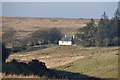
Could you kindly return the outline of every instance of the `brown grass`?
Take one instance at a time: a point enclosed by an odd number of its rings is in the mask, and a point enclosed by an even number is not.
[[[33,74],[29,75],[20,75],[12,74],[8,74],[2,73],[2,78],[40,78],[40,77],[36,75],[31,75]]]
[[[12,28],[16,30],[17,31],[18,31],[17,35],[20,36],[25,36],[29,34],[34,31],[41,29],[43,29],[48,28],[46,29],[57,27],[55,28],[59,28],[64,34],[71,35],[75,34],[77,28],[80,28],[85,26],[88,21],[89,23],[90,19],[84,19],[80,18],[82,19],[75,18],[71,19],[73,18],[35,18],[19,17],[2,17],[2,25],[3,31],[6,31],[10,29],[8,28]],[[97,24],[99,20],[97,19],[95,19],[95,21]]]
[[[76,46],[57,46],[55,47],[47,48],[42,50],[32,51],[33,52],[22,53],[22,54],[20,53],[11,55],[8,59],[8,61],[12,61],[10,60],[15,59],[25,62],[28,62],[32,60],[33,59],[37,59],[43,62],[45,62],[47,67],[49,68],[53,68],[61,66],[69,63],[74,62],[81,59],[85,59],[90,57],[95,54],[98,53],[97,56],[99,53],[99,51],[101,48],[94,48],[96,47],[90,48],[80,48]],[[102,48],[104,51],[105,53],[107,49],[108,54],[109,52],[110,54],[109,50],[113,50],[111,49],[116,50],[113,48],[105,48],[105,49]]]
[[[118,47],[91,47],[87,48],[76,46],[54,46],[42,50],[32,51],[30,52],[18,53],[10,55],[10,56],[7,60],[7,61],[11,61],[12,59],[16,59],[20,61],[21,62],[26,62],[26,63],[32,60],[32,59],[36,59],[40,61],[45,62],[45,63],[47,67],[56,69],[66,71],[73,72],[77,72],[82,73],[87,75],[92,76],[103,78],[117,78],[118,72]],[[103,74],[105,73],[106,75]]]

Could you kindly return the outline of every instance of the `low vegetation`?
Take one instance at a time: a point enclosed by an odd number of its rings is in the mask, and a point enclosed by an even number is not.
[[[25,53],[19,53],[13,54],[6,60],[9,61],[13,61],[11,60],[15,59],[22,62],[29,62],[33,59],[36,59],[40,61],[45,62],[47,68],[60,70],[70,72],[79,73],[83,75],[87,75],[96,77],[101,78],[117,78],[118,76],[118,47],[102,47],[104,48],[96,47],[91,47],[87,48],[76,46],[53,46],[55,47],[51,47],[41,50],[33,51]],[[104,75],[105,74],[107,75]]]
[[[87,57],[83,59],[80,59],[74,62],[67,64],[63,66],[58,67],[57,69],[68,71],[73,72],[77,72],[92,76],[95,76],[101,78],[118,78],[118,48],[112,47],[114,48],[96,48],[96,51],[94,48],[93,51],[94,49],[93,53],[91,48],[90,50],[90,54],[92,54]]]

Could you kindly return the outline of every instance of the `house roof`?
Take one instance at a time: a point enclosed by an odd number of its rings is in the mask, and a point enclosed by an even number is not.
[[[72,37],[64,37],[60,40],[65,41],[71,41],[72,39]]]

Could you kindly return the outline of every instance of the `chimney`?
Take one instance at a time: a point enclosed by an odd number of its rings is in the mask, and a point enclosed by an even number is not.
[[[75,35],[73,35],[72,37],[74,40],[75,36]]]
[[[65,36],[66,38],[66,35]]]

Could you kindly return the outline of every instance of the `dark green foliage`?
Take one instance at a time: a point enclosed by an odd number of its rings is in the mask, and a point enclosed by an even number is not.
[[[61,40],[62,34],[59,30],[60,29],[54,28],[50,29],[39,30],[34,32],[31,37],[32,39],[33,44],[36,44],[34,45],[38,44],[39,41],[39,44],[44,44],[53,43],[53,44],[57,43],[60,38]]]
[[[95,34],[94,34],[96,31],[96,27],[95,23],[93,19],[90,19],[92,20],[88,23],[87,24],[85,27],[78,29],[78,33],[75,35],[79,38],[77,39],[80,39],[82,45],[85,46],[90,47],[88,46],[93,46],[96,45],[92,43],[95,43],[95,39],[93,38],[95,38]]]
[[[4,44],[2,42],[2,62],[5,62],[8,57],[9,57],[10,53],[10,51],[6,48]]]
[[[95,45],[98,46],[104,46],[106,44],[103,44],[107,42],[106,41],[110,40],[108,39],[110,28],[111,27],[107,25],[109,21],[108,19],[101,19],[97,27],[96,33],[94,33],[95,35]],[[104,41],[104,39],[105,39],[105,40]]]
[[[61,31],[56,28],[53,28],[49,30],[48,35],[48,41],[49,39],[50,43],[54,43],[58,42],[61,38],[62,37],[62,33],[60,32]]]
[[[46,66],[44,65],[46,64],[37,60],[33,60],[28,63],[19,62],[15,60],[13,60],[13,61],[5,63],[3,63],[2,68],[4,69],[1,71],[6,73],[13,74],[22,74],[26,75],[31,74],[40,75],[41,76],[46,74],[47,75],[48,74],[48,70]]]
[[[22,75],[35,75],[39,77],[42,77],[40,78],[35,78],[35,80],[37,79],[42,80],[46,80],[50,79],[55,80],[53,79],[61,80],[65,79],[66,80],[79,79],[77,80],[81,79],[85,79],[84,78],[93,80],[97,80],[95,79],[99,80],[99,78],[89,76],[78,73],[64,71],[53,69],[49,69],[46,67],[44,62],[39,61],[35,59],[36,60],[33,60],[27,63],[21,62],[16,61],[18,60],[12,60],[11,62],[3,63],[2,68],[2,72],[9,75],[9,74]],[[28,78],[31,80],[33,79]],[[46,79],[43,78],[45,77]],[[22,80],[24,79],[23,77]],[[26,77],[25,80],[27,79]],[[19,79],[21,79],[20,77]]]
[[[28,46],[28,44],[32,46],[33,46],[33,43],[28,43],[33,41],[32,40],[30,37],[25,37],[27,38],[23,38],[19,44],[18,44],[21,49],[22,50],[26,50]]]
[[[38,41],[40,41],[40,44],[44,44],[48,39],[48,30],[40,30],[33,32],[31,36],[31,43],[33,44],[37,44]]]
[[[12,47],[12,51],[14,52],[29,51],[33,51],[34,50],[46,48],[48,44],[57,44],[60,39],[61,39],[62,35],[63,34],[59,31],[60,30],[56,28],[52,28],[50,29],[44,29],[36,31],[31,34],[31,36],[27,37],[24,38],[19,41],[19,43],[14,43],[16,44]]]
[[[82,45],[87,47],[92,46],[113,46],[120,45],[120,42],[119,44],[118,40],[120,37],[119,33],[120,34],[118,30],[120,30],[118,26],[119,24],[119,20],[115,17],[110,20],[108,18],[105,12],[104,13],[102,16],[102,17],[99,22],[97,26],[95,24],[93,19],[91,19],[91,20],[85,27],[78,29],[78,33],[76,35],[81,42]]]

